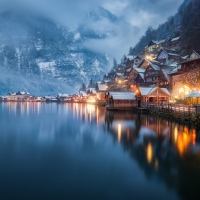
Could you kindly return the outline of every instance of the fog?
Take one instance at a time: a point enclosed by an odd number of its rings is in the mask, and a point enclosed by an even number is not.
[[[106,39],[98,40],[86,40],[84,43],[85,47],[100,53],[106,53],[120,60],[123,54],[127,54],[130,46],[134,46],[145,31],[149,25],[155,28],[161,23],[163,23],[170,15],[174,15],[177,11],[178,8],[183,1],[183,0],[136,0],[86,0],[82,1],[78,0],[36,0],[32,1],[28,0],[0,0],[0,12],[3,12],[7,10],[11,10],[14,12],[25,12],[36,15],[42,15],[52,20],[56,23],[66,27],[74,27],[83,22],[84,17],[86,13],[99,6],[101,6],[105,8],[115,15],[129,24],[133,26],[138,27],[137,31],[133,29],[125,27],[121,24],[115,24],[110,22],[103,19],[97,23],[95,29],[106,30],[108,26],[110,30],[114,30],[112,31],[118,34],[108,36]]]

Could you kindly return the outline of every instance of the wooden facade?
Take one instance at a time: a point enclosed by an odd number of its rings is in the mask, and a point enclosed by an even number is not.
[[[168,103],[170,98],[170,94],[168,90],[165,88],[153,87],[155,88],[147,87],[139,87],[138,90],[139,90],[136,96],[137,100],[137,106],[140,107],[147,107],[149,105],[160,105],[166,103]]]
[[[106,102],[106,108],[110,110],[130,110],[136,107],[136,102],[135,93],[133,92],[109,92],[105,94]]]
[[[156,86],[158,82],[157,78],[160,70],[160,67],[156,65],[152,64],[151,63],[144,73],[144,82],[146,83],[144,83],[146,87],[149,87]]]

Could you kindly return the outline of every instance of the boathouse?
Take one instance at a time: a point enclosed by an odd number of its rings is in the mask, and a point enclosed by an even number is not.
[[[136,99],[135,95],[137,95],[133,92],[109,92],[105,94],[106,102],[106,108],[112,110],[132,110],[135,106],[136,108]]]
[[[165,88],[153,87],[139,87],[136,95],[137,103],[137,107],[147,107],[149,105],[159,105],[170,102],[169,101],[170,95],[169,91]]]

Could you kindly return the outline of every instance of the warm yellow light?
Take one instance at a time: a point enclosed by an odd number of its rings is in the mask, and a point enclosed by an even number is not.
[[[91,113],[95,111],[95,106],[90,104],[87,104],[87,109],[88,113]]]
[[[120,85],[122,81],[120,80],[118,82]]]
[[[121,124],[118,124],[118,142],[122,141],[121,140]]]
[[[178,97],[179,96],[175,96],[176,100]]]
[[[174,129],[174,138],[175,144],[177,142],[178,134],[178,128],[177,125]]]
[[[153,148],[151,143],[149,143],[147,147],[147,162],[150,164],[152,162],[153,156]]]

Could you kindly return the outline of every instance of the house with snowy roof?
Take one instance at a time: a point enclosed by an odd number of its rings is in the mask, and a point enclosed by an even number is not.
[[[147,107],[147,106],[152,104],[159,105],[164,103],[168,103],[170,98],[170,93],[166,88],[152,87],[139,87],[138,90],[137,95],[136,93],[137,105],[139,107]]]
[[[144,85],[145,81],[144,77],[144,73],[138,73],[138,74],[135,79],[135,83],[137,87],[145,86]]]
[[[181,58],[179,54],[176,53],[176,51],[174,51],[167,49],[162,48],[159,52],[157,56],[157,61],[158,61],[163,64],[165,65],[169,65],[175,62],[176,61],[180,61]]]
[[[173,48],[177,48],[178,45],[180,41],[180,36],[178,37],[172,38],[170,42],[170,46]]]
[[[136,99],[135,95],[137,95],[133,92],[109,92],[105,94],[106,100],[106,108],[112,110],[130,110],[136,107]]]
[[[149,64],[144,73],[144,78],[145,86],[149,87],[150,86],[156,86],[158,82],[157,78],[160,71],[161,70],[159,66],[150,62],[149,60],[148,62]]]
[[[129,84],[135,84],[136,83],[135,79],[139,73],[143,73],[143,75],[146,69],[144,68],[140,68],[136,67],[138,68],[132,68],[132,69],[128,75],[128,78]]]

